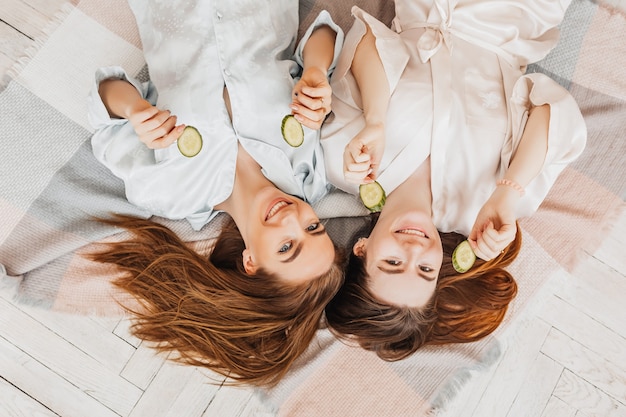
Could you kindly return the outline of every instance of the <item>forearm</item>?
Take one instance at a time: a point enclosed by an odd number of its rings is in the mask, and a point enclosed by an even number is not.
[[[315,67],[319,68],[323,73],[327,73],[333,60],[334,54],[334,48],[336,36],[336,32],[326,24],[315,29],[307,41],[302,51],[304,70]]]
[[[522,187],[526,187],[539,173],[543,166],[547,152],[548,144],[548,132],[550,116],[550,109],[549,105],[545,104],[544,105],[532,108],[529,116],[519,145],[512,158],[509,166],[505,174],[504,178],[516,182]]]
[[[125,80],[115,79],[104,80],[100,83],[98,91],[107,110],[110,116],[113,117],[128,119],[132,113],[149,107],[151,104],[143,98],[139,92],[132,84]]]
[[[367,124],[371,125],[384,124],[388,108],[390,94],[390,90],[385,71],[381,60],[375,45],[376,39],[368,25],[367,31],[357,47],[353,60],[351,69],[361,94],[364,116]]]

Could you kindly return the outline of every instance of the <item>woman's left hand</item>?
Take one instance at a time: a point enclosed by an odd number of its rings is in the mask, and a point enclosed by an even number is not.
[[[328,81],[326,72],[317,67],[310,67],[305,69],[300,79],[295,85],[292,92],[293,101],[291,105],[292,113],[297,120],[305,126],[316,130],[320,128],[326,116],[331,110],[332,90]]]
[[[515,206],[520,195],[514,190],[509,187],[497,187],[493,194],[480,210],[473,227],[468,237],[468,240],[476,256],[484,260],[488,261],[500,255],[505,248],[514,240],[517,231],[515,213]]]

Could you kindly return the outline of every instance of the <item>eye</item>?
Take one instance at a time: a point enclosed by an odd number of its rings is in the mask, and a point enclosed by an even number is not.
[[[434,271],[434,269],[430,267],[421,265],[419,267],[421,271],[426,272],[424,273],[429,273]]]
[[[291,241],[286,243],[281,246],[278,252],[281,253],[285,253],[289,251],[292,248],[293,244]]]
[[[307,225],[306,231],[311,232],[317,230],[320,226],[320,222],[316,222],[314,223],[313,223],[308,226]]]
[[[402,262],[398,260],[385,260],[386,263],[393,266],[397,266],[401,265]]]

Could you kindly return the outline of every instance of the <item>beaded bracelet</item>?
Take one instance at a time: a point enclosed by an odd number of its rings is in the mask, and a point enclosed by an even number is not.
[[[513,188],[519,192],[521,198],[525,193],[525,189],[516,182],[512,180],[506,179],[501,179],[496,182],[496,186],[509,186]]]

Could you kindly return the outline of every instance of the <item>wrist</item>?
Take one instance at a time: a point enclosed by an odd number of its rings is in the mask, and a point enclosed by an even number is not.
[[[125,119],[130,119],[132,115],[143,110],[152,106],[147,100],[142,98],[133,101],[129,103],[124,110],[124,114],[123,115]]]
[[[325,65],[321,63],[310,63],[309,65],[305,64],[303,68],[303,74],[306,72],[315,71],[319,72],[319,73],[324,75],[324,77],[327,77],[329,66]]]
[[[515,190],[519,195],[521,197],[523,197],[525,193],[525,189],[517,182],[513,180],[503,178],[496,181],[496,186],[502,188],[502,187]]]
[[[516,206],[518,202],[521,198],[521,194],[516,188],[509,186],[505,186],[497,186],[496,187],[492,194],[491,199],[495,201],[501,205],[501,203],[512,209]]]

